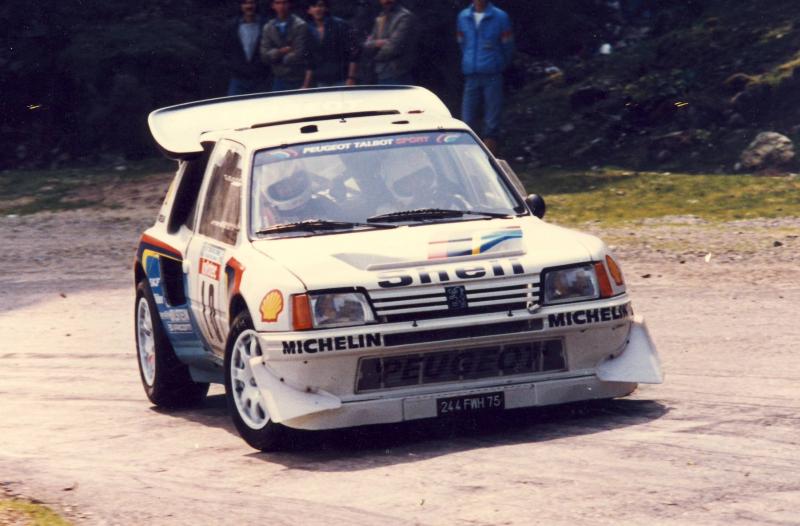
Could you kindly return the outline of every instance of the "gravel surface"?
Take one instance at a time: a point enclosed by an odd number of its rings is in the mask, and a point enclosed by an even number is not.
[[[793,218],[713,224],[682,216],[611,229],[595,223],[583,227],[613,244],[626,274],[637,313],[645,314],[668,376],[664,385],[642,387],[629,398],[612,402],[509,413],[502,418],[469,420],[450,426],[437,421],[303,436],[293,452],[256,454],[237,436],[227,414],[221,389],[215,386],[203,408],[170,413],[152,408],[142,393],[135,359],[131,267],[138,234],[152,221],[165,184],[161,178],[124,208],[0,218],[0,269],[0,484],[6,494],[39,498],[79,524],[405,524],[458,525],[493,524],[800,524],[800,328],[795,321],[800,295],[797,273],[800,259],[800,220]]]

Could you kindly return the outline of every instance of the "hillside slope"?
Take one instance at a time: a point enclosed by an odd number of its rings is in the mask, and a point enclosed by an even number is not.
[[[569,166],[616,165],[639,169],[730,171],[734,166],[740,153],[760,130],[778,131],[793,139],[800,138],[800,12],[791,0],[762,0],[732,3],[724,0],[707,0],[701,9],[679,13],[665,9],[650,17],[642,16],[620,24],[609,56],[593,51],[588,57],[575,57],[548,64],[539,62],[529,63],[527,84],[513,96],[507,116],[508,144],[504,153],[530,166]]]

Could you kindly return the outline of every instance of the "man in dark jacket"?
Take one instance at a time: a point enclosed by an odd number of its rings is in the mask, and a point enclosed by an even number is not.
[[[260,53],[262,61],[271,66],[273,75],[273,91],[283,91],[310,87],[312,78],[309,35],[308,26],[302,19],[291,13],[291,0],[272,0],[272,7],[276,14],[276,18],[267,23],[263,29],[260,47]]]
[[[308,13],[311,19],[309,25],[313,50],[313,79],[315,84],[320,87],[350,85],[355,85],[358,71],[358,45],[352,29],[345,21],[330,15],[330,0],[312,0],[308,8]]]
[[[236,95],[269,90],[269,69],[259,60],[258,53],[261,36],[261,32],[266,20],[257,13],[256,0],[240,0],[241,15],[226,26],[222,42],[225,61],[230,70],[230,77],[227,94]]]
[[[503,72],[511,63],[514,51],[513,31],[507,14],[486,0],[473,0],[473,5],[463,10],[459,15],[457,21],[457,34],[462,52],[462,71],[465,76],[465,84],[462,111],[462,118],[471,128],[476,129],[479,123],[479,109],[483,106],[484,125],[482,130],[484,142],[492,153],[496,153],[503,102]]]
[[[410,11],[396,4],[396,0],[379,0],[384,11],[376,18],[373,30],[364,45],[365,52],[369,54],[373,62],[378,84],[413,84],[414,80],[412,72],[416,61],[418,30],[416,18]]]

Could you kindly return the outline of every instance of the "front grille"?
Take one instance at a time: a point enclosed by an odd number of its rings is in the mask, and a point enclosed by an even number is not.
[[[539,331],[543,329],[543,318],[488,324],[475,324],[466,326],[398,333],[384,334],[384,346],[389,347],[436,341],[440,341],[517,333],[531,331]]]
[[[560,339],[508,344],[475,349],[442,351],[395,356],[363,358],[359,362],[359,371],[357,383],[357,392],[375,391],[395,388],[520,375],[536,373],[564,371],[567,367],[563,344]]]
[[[485,280],[470,282],[449,283],[396,290],[371,290],[369,295],[378,316],[382,322],[398,322],[442,318],[474,314],[481,314],[525,309],[529,302],[539,303],[540,289],[538,274],[520,277]],[[454,291],[458,296],[460,286],[464,288],[465,298],[452,297]]]

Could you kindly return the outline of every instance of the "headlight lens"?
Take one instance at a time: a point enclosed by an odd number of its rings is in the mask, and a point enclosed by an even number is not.
[[[311,294],[310,299],[313,324],[314,328],[332,328],[367,324],[375,321],[374,315],[370,306],[365,297],[362,293],[351,292],[345,293]]]
[[[594,266],[590,264],[562,269],[547,271],[544,277],[544,304],[556,304],[595,299],[599,298],[599,286]]]

